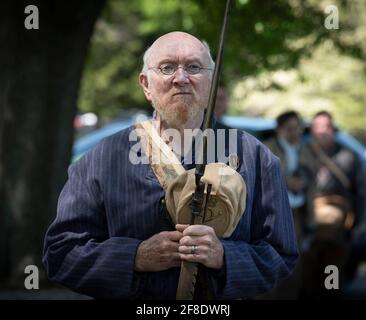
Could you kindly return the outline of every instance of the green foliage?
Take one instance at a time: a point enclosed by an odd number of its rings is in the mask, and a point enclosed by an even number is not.
[[[141,55],[144,44],[144,39],[139,37],[139,33],[137,29],[141,19],[137,3],[133,1],[122,1],[110,0],[102,18],[98,20],[92,40],[92,43],[86,63],[79,100],[79,107],[81,111],[91,111],[106,117],[110,117],[114,116],[124,109],[138,107],[143,108],[145,105],[144,98],[138,85],[138,75],[141,64]]]
[[[262,110],[259,105],[251,105],[253,101],[246,89],[240,89],[240,85],[249,79],[253,83],[263,83],[255,89],[255,93],[266,102],[283,93],[294,96],[301,90],[313,96],[315,101],[322,101],[328,106],[337,110],[340,119],[345,119],[344,114],[354,114],[352,122],[343,126],[349,128],[354,124],[358,127],[362,126],[362,119],[359,115],[364,115],[364,60],[366,49],[365,32],[366,10],[364,0],[342,1],[332,1],[338,6],[340,14],[340,30],[327,30],[324,26],[325,13],[323,8],[331,2],[324,0],[233,0],[226,40],[222,79],[233,94],[233,113],[250,112],[249,104],[253,110]],[[189,32],[208,42],[214,57],[220,33],[225,1],[209,0],[137,0],[133,1],[121,0],[109,0],[107,8],[97,24],[84,74],[79,101],[81,111],[93,111],[103,116],[114,116],[121,110],[131,108],[150,109],[138,84],[138,76],[142,63],[142,54],[157,37],[167,32],[178,30]],[[328,70],[318,67],[325,62],[315,58],[314,52],[319,48],[323,48],[323,54],[327,55],[324,44],[329,42],[336,54],[331,74],[334,79],[326,83],[331,87],[325,88],[319,85],[319,81]],[[358,69],[345,71],[347,77],[337,69],[337,59],[342,59],[346,55],[353,57]],[[270,79],[275,73],[278,78],[278,72],[294,75],[293,85],[283,87]],[[272,115],[282,109],[269,103],[264,103],[272,108],[264,110],[261,114]],[[345,78],[358,76],[359,87],[353,80],[347,85]]]
[[[298,111],[308,122],[316,112],[324,109],[333,113],[337,124],[344,129],[351,132],[355,132],[366,127],[366,76],[363,63],[359,60],[343,55],[328,41],[319,46],[310,57],[301,59],[296,69],[268,72],[264,72],[257,76],[248,77],[237,83],[233,89],[231,114],[246,114],[270,117],[275,117],[283,111],[292,109]]]
[[[340,14],[339,30],[323,31],[329,35],[314,46],[311,54],[303,55],[294,69],[271,71],[266,70],[255,76],[244,77],[233,86],[231,114],[247,114],[274,117],[286,110],[295,109],[308,120],[319,110],[324,109],[333,113],[335,120],[340,127],[352,133],[357,133],[366,129],[366,67],[365,63],[366,45],[364,40],[366,36],[366,2],[362,0],[354,0],[346,3],[339,1],[338,5]],[[321,1],[316,3],[321,10],[329,2]],[[302,42],[306,43],[309,39],[305,38],[291,43],[295,46]],[[313,35],[309,34],[310,40]]]

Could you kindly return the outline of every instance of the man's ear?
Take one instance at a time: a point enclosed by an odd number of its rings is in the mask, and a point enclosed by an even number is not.
[[[145,96],[148,101],[151,101],[151,93],[149,89],[149,85],[148,80],[146,74],[142,73],[140,73],[139,78],[139,83],[143,90]]]

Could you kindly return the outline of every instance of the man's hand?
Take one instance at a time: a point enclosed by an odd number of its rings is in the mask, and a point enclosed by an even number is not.
[[[179,242],[179,246],[180,258],[185,261],[202,263],[204,265],[209,268],[216,269],[222,268],[224,261],[224,248],[220,241],[217,237],[213,228],[205,225],[187,225],[177,224],[176,229],[184,234],[183,235]],[[194,254],[192,254],[192,247],[195,246]]]
[[[166,270],[173,267],[179,267],[181,263],[179,252],[178,254],[179,241],[182,237],[182,233],[179,231],[165,231],[157,234],[142,242],[138,247],[135,259],[135,271],[144,272],[154,272]]]

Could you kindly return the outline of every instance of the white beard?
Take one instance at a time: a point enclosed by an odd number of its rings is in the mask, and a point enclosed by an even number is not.
[[[172,106],[165,107],[161,107],[158,101],[154,100],[153,99],[152,104],[154,108],[159,114],[162,121],[166,122],[169,127],[176,128],[186,128],[188,124],[194,123],[201,118],[200,114],[203,114],[204,107],[196,105],[191,105],[187,103],[183,100],[181,104],[175,104]]]

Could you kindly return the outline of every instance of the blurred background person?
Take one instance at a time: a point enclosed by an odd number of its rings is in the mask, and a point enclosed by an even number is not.
[[[226,113],[228,110],[228,98],[225,87],[223,85],[219,85],[217,92],[216,99],[215,108],[216,128],[221,129],[230,129],[232,128],[228,126],[223,123],[223,117]]]
[[[314,234],[310,248],[306,257],[306,269],[304,296],[319,298],[339,296],[341,290],[326,290],[324,286],[324,271],[326,266],[331,265],[337,266],[339,271],[339,285],[340,289],[344,288],[345,267],[350,255],[350,240],[351,232],[360,222],[363,210],[364,183],[362,179],[362,170],[358,157],[351,151],[337,143],[335,139],[336,130],[331,114],[325,111],[321,111],[314,116],[311,126],[312,141],[311,146],[315,158],[316,172],[314,184],[314,198],[313,202],[314,218]]]
[[[301,244],[308,230],[309,220],[311,216],[311,206],[308,206],[307,196],[309,188],[312,182],[314,173],[313,160],[311,151],[308,145],[304,143],[302,138],[304,130],[302,120],[296,111],[288,111],[279,115],[276,120],[277,123],[276,136],[270,139],[265,142],[274,154],[280,158],[282,169],[286,179],[289,201],[292,209],[300,253],[300,258],[297,266],[292,276],[285,281],[268,295],[261,297],[272,299],[296,299],[302,284],[302,279]]]
[[[302,121],[299,115],[294,111],[288,111],[279,115],[276,120],[277,124],[276,136],[270,139],[265,142],[274,154],[280,158],[282,169],[285,176],[288,190],[288,194],[290,205],[293,211],[298,240],[302,239],[303,235],[306,230],[307,221],[309,216],[306,195],[313,178],[314,171],[312,153],[307,144],[303,143],[302,138],[304,129]]]

